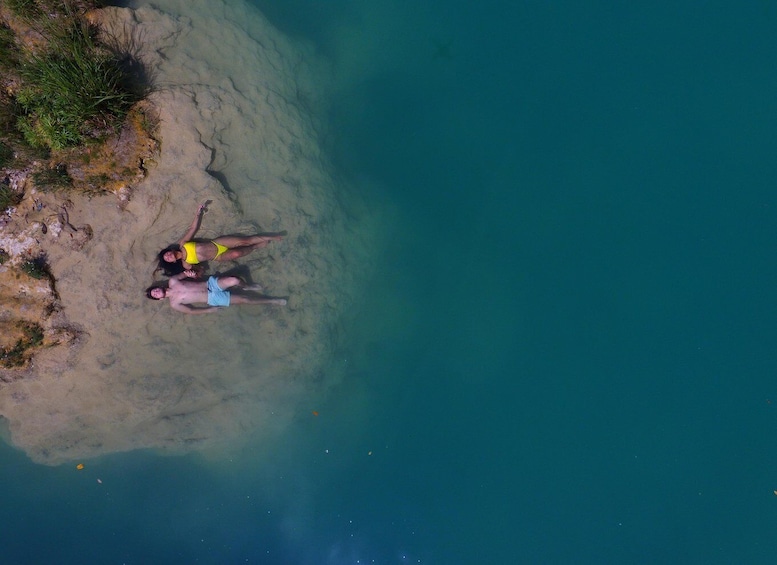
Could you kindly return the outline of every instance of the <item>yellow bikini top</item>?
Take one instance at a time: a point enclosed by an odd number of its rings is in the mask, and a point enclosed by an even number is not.
[[[183,244],[182,248],[185,251],[183,261],[189,264],[194,265],[200,262],[197,256],[196,251],[196,242],[190,241]]]

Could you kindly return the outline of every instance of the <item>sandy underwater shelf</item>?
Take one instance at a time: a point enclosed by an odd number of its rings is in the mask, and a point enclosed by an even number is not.
[[[168,2],[165,11],[149,6],[136,9],[105,8],[102,23],[116,34],[132,38],[154,78],[155,90],[149,99],[159,113],[161,148],[158,161],[121,207],[115,197],[72,197],[68,210],[73,225],[90,225],[91,238],[76,248],[51,233],[37,235],[47,253],[61,306],[56,323],[73,331],[72,336],[40,351],[29,368],[4,373],[0,385],[0,409],[6,434],[36,462],[52,464],[123,450],[151,448],[177,453],[223,445],[266,430],[278,430],[292,417],[301,399],[321,393],[340,379],[336,355],[342,318],[359,299],[371,238],[349,210],[348,219],[337,199],[338,190],[320,148],[325,66],[307,47],[291,43],[249,6],[196,1]],[[199,235],[206,238],[226,233],[287,232],[286,238],[235,263],[211,264],[211,270],[234,270],[264,287],[269,294],[288,297],[288,306],[244,306],[205,316],[186,316],[145,298],[144,289],[153,282],[155,253],[184,234],[199,202],[212,200]]]

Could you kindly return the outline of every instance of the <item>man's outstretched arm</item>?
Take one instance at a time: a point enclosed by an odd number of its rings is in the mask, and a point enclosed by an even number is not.
[[[171,303],[171,307],[176,310],[188,314],[200,314],[211,313],[222,309],[218,307],[195,307],[187,304]]]

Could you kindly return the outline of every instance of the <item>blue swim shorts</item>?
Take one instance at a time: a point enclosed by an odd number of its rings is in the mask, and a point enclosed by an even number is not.
[[[222,289],[218,286],[217,277],[212,276],[207,280],[208,296],[208,305],[211,306],[225,307],[230,305],[230,292]]]

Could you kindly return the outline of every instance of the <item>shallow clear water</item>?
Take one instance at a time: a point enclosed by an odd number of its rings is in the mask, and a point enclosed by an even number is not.
[[[346,380],[330,399],[308,409],[274,445],[252,446],[226,460],[127,453],[91,462],[85,472],[36,466],[6,446],[2,450],[2,548],[6,562],[207,563],[771,563],[777,546],[770,527],[777,498],[775,351],[775,194],[777,13],[767,2],[725,3],[653,2],[639,6],[488,2],[364,3],[261,0],[256,4],[284,33],[311,41],[334,62],[338,90],[331,110],[329,147],[337,168],[391,224],[365,304],[349,331]]]

